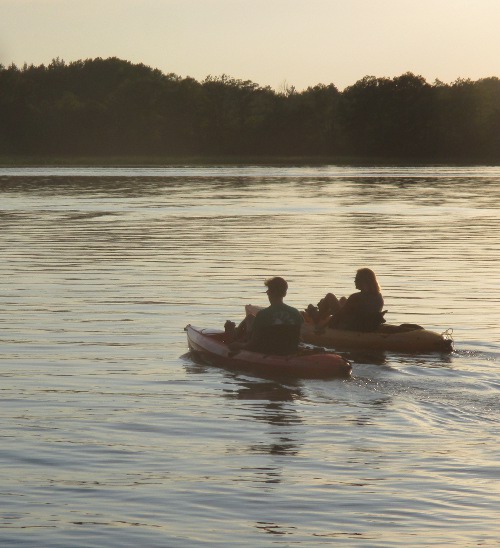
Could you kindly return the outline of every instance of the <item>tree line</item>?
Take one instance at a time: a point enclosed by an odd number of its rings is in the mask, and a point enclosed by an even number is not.
[[[393,78],[366,77],[340,92],[334,84],[320,84],[300,92],[289,86],[280,91],[223,75],[199,81],[115,58],[97,58],[67,63],[57,58],[48,65],[0,66],[0,155],[41,155],[76,156],[80,155],[243,156],[265,155],[391,158],[395,159],[500,160],[500,80],[494,77],[477,80],[460,79],[449,85],[441,82],[427,83],[423,77],[409,73]]]

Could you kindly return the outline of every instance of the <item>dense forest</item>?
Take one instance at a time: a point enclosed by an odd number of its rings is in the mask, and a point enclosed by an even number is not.
[[[395,159],[500,160],[500,79],[493,77],[475,81],[460,79],[450,85],[439,81],[429,84],[420,76],[409,73],[390,79],[367,76],[341,92],[332,84],[320,84],[300,92],[289,86],[278,92],[249,81],[237,80],[226,76],[208,77],[201,82],[116,58],[96,59],[67,63],[56,58],[49,66],[0,67],[0,155],[91,156],[121,155],[172,156],[306,156],[391,158]]]

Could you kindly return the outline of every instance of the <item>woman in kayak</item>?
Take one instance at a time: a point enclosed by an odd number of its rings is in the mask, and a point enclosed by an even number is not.
[[[370,268],[362,268],[357,271],[355,278],[355,287],[361,291],[353,294],[347,299],[343,298],[339,299],[332,293],[328,293],[318,304],[318,309],[309,305],[307,311],[314,321],[320,325],[328,318],[326,325],[332,328],[357,331],[372,331],[385,322],[383,308],[384,302],[375,273]]]

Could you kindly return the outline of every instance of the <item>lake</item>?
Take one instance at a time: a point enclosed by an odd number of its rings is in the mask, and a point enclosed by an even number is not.
[[[409,546],[498,546],[500,495],[500,168],[488,166],[366,167],[183,166],[163,168],[0,168],[2,262],[0,266],[1,408],[0,487],[0,545],[28,547],[151,546],[159,547],[316,546],[394,547]],[[281,274],[290,282],[286,302],[301,309],[331,291],[340,296],[354,292],[354,272],[365,265],[375,271],[382,286],[389,323],[417,323],[440,333],[452,329],[455,351],[450,355],[343,353],[353,364],[352,379],[292,381],[260,378],[196,363],[188,352],[184,327],[188,324],[215,327],[243,318],[245,304],[266,305],[264,279]]]

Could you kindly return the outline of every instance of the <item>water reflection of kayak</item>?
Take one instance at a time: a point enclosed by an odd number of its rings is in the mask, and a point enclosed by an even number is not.
[[[348,377],[351,373],[352,365],[344,358],[331,352],[325,352],[324,349],[301,347],[298,353],[287,356],[270,355],[244,350],[235,353],[230,351],[225,340],[226,334],[222,330],[206,328],[200,328],[189,325],[185,327],[190,350],[205,363],[225,368],[250,372],[258,375],[303,378],[321,378]]]
[[[452,341],[449,335],[437,333],[412,324],[393,325],[385,324],[379,327],[376,331],[370,332],[349,331],[325,327],[319,328],[312,323],[305,322],[301,330],[301,338],[306,343],[325,346],[329,348],[342,349],[351,349],[382,350],[413,353],[452,352]]]
[[[453,342],[448,331],[442,334],[427,330],[420,326],[412,324],[403,324],[399,325],[383,324],[376,331],[368,332],[350,331],[316,326],[304,312],[305,321],[301,330],[301,340],[306,343],[338,350],[382,350],[413,353],[446,352],[451,352],[453,348]],[[245,305],[246,314],[254,315],[262,308],[254,305]]]

